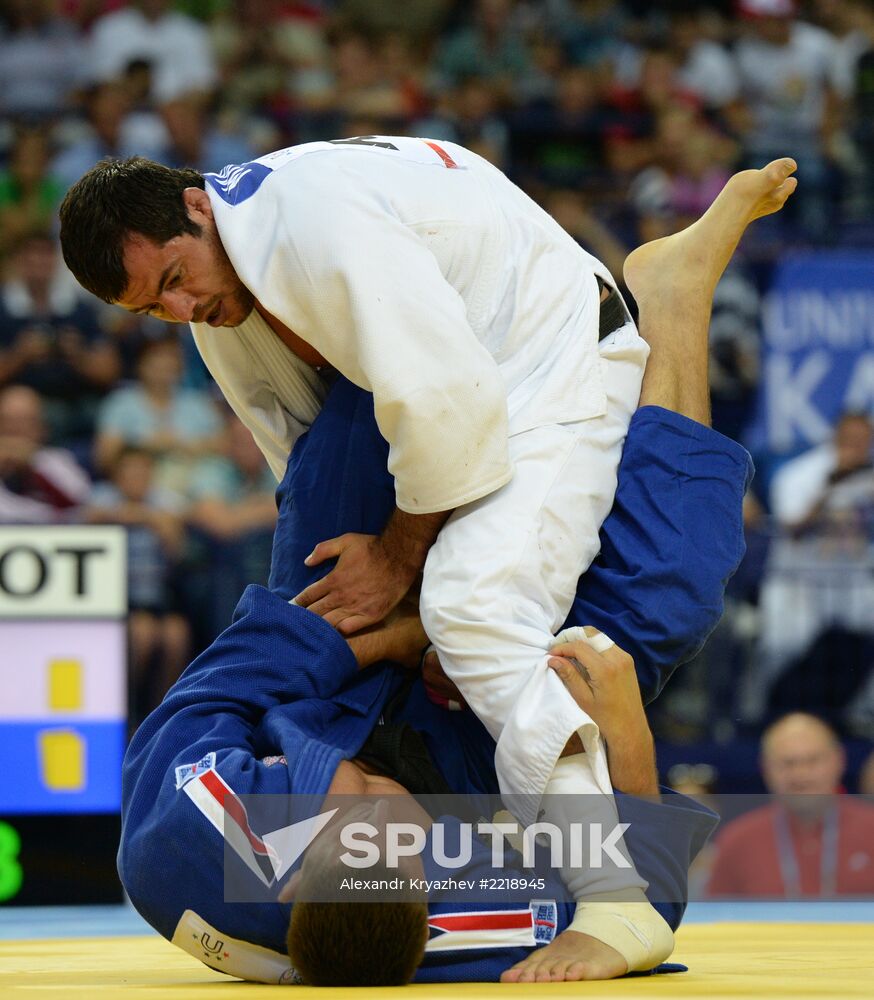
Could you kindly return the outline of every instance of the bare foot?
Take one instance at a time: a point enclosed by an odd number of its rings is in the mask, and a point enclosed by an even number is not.
[[[500,982],[505,983],[551,982],[612,979],[624,975],[628,970],[627,962],[615,949],[586,934],[571,930],[564,930],[549,945],[535,950],[526,958],[503,973]]]
[[[643,245],[628,256],[623,269],[626,284],[640,306],[645,301],[655,300],[662,307],[691,293],[709,302],[716,285],[747,227],[756,219],[779,211],[797,186],[797,180],[790,176],[798,167],[791,157],[773,161],[760,170],[745,170],[732,176],[705,214],[692,225],[678,233]]]

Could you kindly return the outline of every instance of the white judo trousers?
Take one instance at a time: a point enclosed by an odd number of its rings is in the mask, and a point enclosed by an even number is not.
[[[509,437],[514,476],[503,488],[455,511],[436,539],[425,566],[421,600],[422,624],[437,650],[443,667],[497,743],[496,767],[502,793],[512,797],[520,821],[533,821],[539,799],[570,736],[579,733],[587,754],[587,768],[581,769],[576,791],[611,794],[604,747],[596,726],[547,666],[548,650],[569,612],[579,579],[599,551],[599,530],[612,505],[624,438],[638,401],[648,348],[631,322],[601,343],[600,354],[608,411],[585,421],[541,427]]]

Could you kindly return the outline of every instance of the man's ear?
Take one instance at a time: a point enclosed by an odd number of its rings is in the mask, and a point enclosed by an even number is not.
[[[213,214],[209,197],[204,189],[194,187],[190,187],[183,190],[183,199],[188,215],[192,222],[199,224],[213,220]]]

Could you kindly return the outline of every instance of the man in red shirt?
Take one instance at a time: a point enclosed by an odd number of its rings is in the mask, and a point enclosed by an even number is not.
[[[837,793],[845,765],[845,754],[834,732],[821,719],[802,713],[792,713],[775,722],[762,736],[761,764],[764,781],[776,802],[754,810],[729,823],[717,840],[717,850],[708,887],[709,897],[828,897],[874,894],[874,807]]]

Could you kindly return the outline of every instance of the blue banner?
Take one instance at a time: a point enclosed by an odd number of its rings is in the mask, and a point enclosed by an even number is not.
[[[778,455],[795,453],[829,439],[837,418],[847,410],[874,413],[874,255],[867,252],[813,253],[789,257],[779,264],[763,307],[763,365],[756,420],[752,430],[751,445]]]

